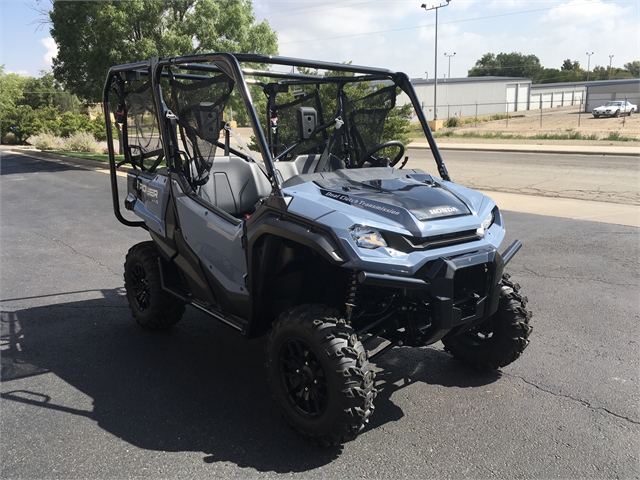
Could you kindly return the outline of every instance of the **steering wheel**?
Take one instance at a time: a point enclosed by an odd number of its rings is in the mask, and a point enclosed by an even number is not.
[[[371,159],[375,160],[374,154],[383,149],[389,147],[399,147],[399,152],[389,164],[391,166],[395,166],[400,160],[405,152],[405,148],[403,143],[396,140],[392,140],[377,145],[372,148],[368,151],[359,159],[358,163],[358,167],[362,167],[366,161]]]

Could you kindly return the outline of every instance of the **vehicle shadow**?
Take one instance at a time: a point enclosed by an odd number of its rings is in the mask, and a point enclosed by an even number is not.
[[[484,386],[498,381],[502,375],[500,371],[482,371],[471,368],[459,361],[443,350],[431,346],[419,348],[395,348],[381,357],[376,364],[376,386],[378,393],[375,402],[376,409],[368,428],[374,429],[386,423],[396,421],[403,417],[402,410],[393,403],[393,394],[416,383],[423,383],[429,385],[439,385],[444,387],[471,388]]]
[[[89,418],[110,433],[140,448],[162,451],[186,451],[203,452],[203,461],[209,463],[224,461],[266,472],[305,472],[331,462],[341,454],[342,447],[322,449],[304,442],[291,431],[275,406],[265,379],[263,339],[243,339],[240,334],[193,309],[187,309],[184,320],[168,332],[148,332],[135,325],[121,290],[102,291],[102,298],[37,307],[2,313],[2,399]],[[493,381],[499,377],[475,375],[452,361],[446,353],[430,349],[395,349],[378,364],[388,372],[378,376],[381,391],[370,428],[402,418],[402,411],[388,400],[393,392],[415,381],[452,386],[474,386]],[[57,391],[47,391],[45,387],[22,389],[12,388],[12,381],[51,372],[93,400],[92,410],[84,410],[65,403],[66,396]]]

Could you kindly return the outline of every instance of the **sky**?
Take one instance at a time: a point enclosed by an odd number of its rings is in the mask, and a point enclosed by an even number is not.
[[[386,68],[405,72],[413,78],[433,78],[436,58],[439,79],[449,75],[454,78],[463,77],[485,53],[517,52],[537,55],[544,67],[559,69],[565,59],[578,60],[583,68],[610,65],[620,68],[626,63],[640,59],[640,2],[636,0],[453,0],[447,5],[444,0],[253,0],[254,13],[258,21],[265,19],[278,34],[280,55],[338,62],[350,61],[355,64]],[[43,19],[36,9],[51,6],[47,0],[0,0],[0,63],[5,65],[5,73],[38,76],[40,71],[49,71],[57,50],[48,28],[37,21]],[[428,6],[446,5],[438,9],[438,49],[435,55],[435,29],[436,11],[421,9],[422,1]]]

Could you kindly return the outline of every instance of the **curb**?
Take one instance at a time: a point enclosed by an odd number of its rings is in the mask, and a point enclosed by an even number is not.
[[[500,152],[515,153],[563,154],[576,155],[622,156],[640,157],[640,148],[635,148],[635,151],[629,151],[615,152],[600,150],[566,150],[551,146],[547,147],[543,146],[527,146],[523,148],[519,146],[488,146],[469,144],[470,145],[454,144],[445,144],[438,144],[438,150],[469,151]],[[408,148],[421,149],[430,149],[429,145],[424,143],[411,143]],[[622,147],[630,150],[635,147]]]

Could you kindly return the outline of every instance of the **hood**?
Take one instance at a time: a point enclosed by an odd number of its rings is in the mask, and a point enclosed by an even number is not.
[[[447,217],[454,217],[472,214],[469,207],[450,190],[439,183],[430,175],[409,170],[381,169],[364,169],[340,170],[315,181],[323,196],[348,204],[371,210],[376,213],[394,219],[400,219],[406,211],[421,222]]]

